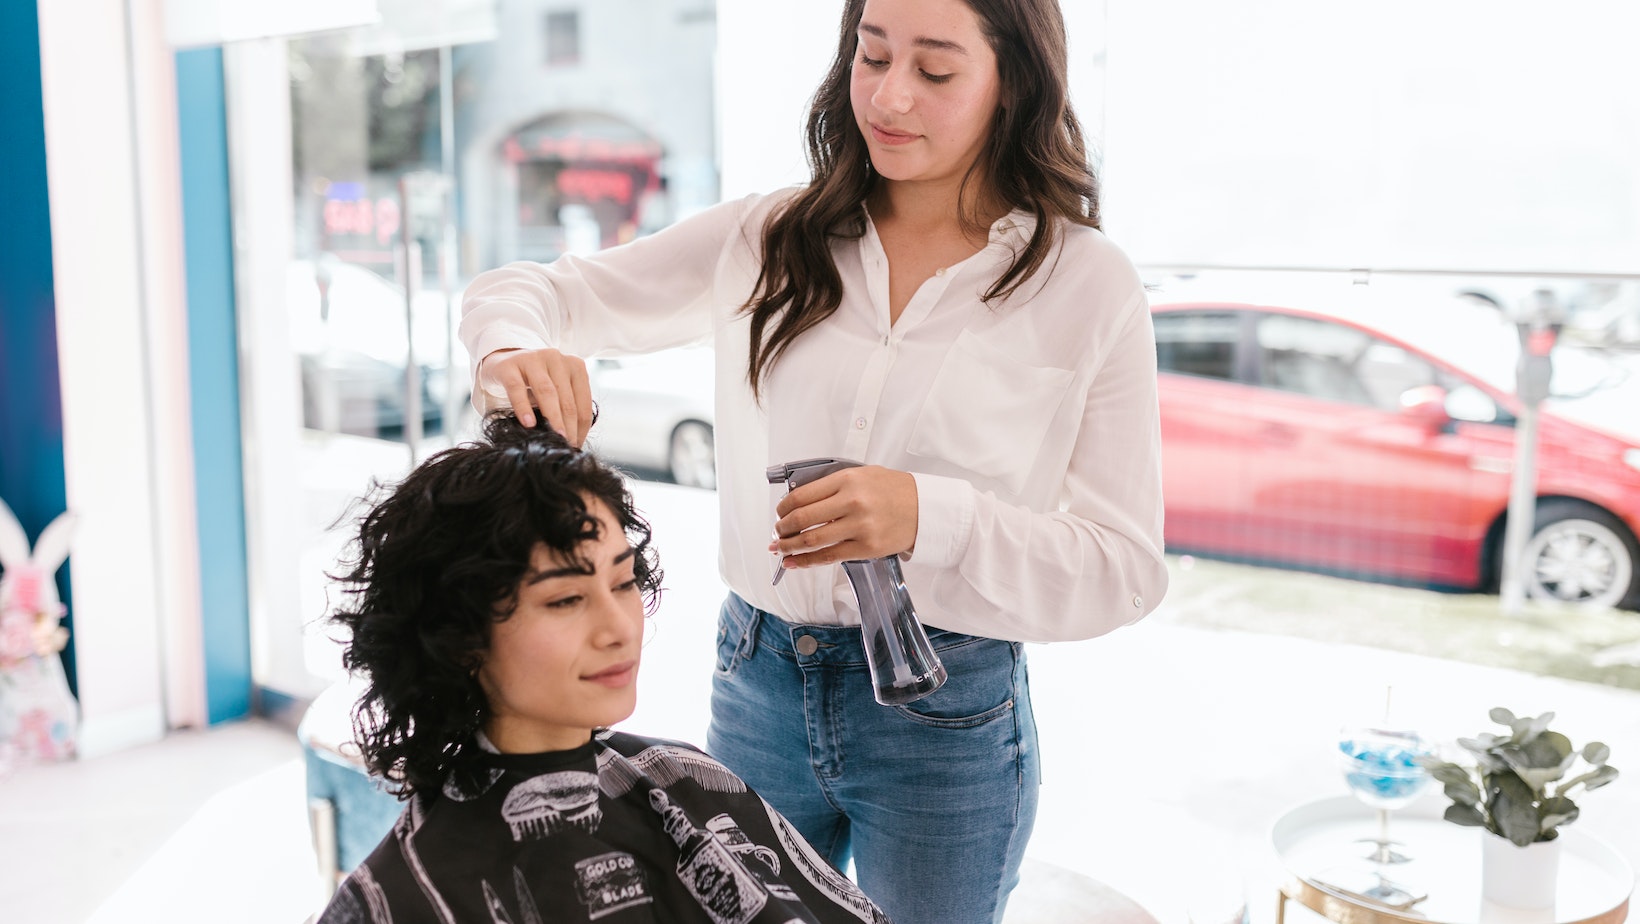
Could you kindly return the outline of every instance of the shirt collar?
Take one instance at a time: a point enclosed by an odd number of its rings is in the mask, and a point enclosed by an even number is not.
[[[1035,229],[1037,222],[1035,215],[1023,209],[1016,208],[992,223],[988,238],[990,243],[1006,243],[1020,245],[1028,242]],[[867,226],[874,231],[874,226],[867,203],[862,200],[860,208]]]

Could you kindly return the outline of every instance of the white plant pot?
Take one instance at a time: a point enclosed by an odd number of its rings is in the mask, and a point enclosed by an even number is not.
[[[1482,896],[1487,901],[1507,908],[1530,909],[1546,909],[1555,906],[1561,845],[1560,839],[1535,842],[1524,848],[1517,846],[1505,838],[1482,831]]]

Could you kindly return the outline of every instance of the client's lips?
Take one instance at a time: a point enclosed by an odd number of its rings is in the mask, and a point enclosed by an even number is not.
[[[874,138],[881,143],[892,145],[906,144],[915,140],[918,136],[911,134],[894,131],[885,128],[874,123],[868,123]]]
[[[635,676],[638,661],[630,660],[609,667],[596,673],[582,676],[583,680],[613,687],[626,686]]]

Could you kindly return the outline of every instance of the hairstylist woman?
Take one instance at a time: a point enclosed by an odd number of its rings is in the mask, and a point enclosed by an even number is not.
[[[1039,763],[1021,642],[1087,639],[1142,618],[1165,593],[1154,339],[1144,290],[1128,260],[1099,230],[1097,187],[1067,94],[1065,27],[1056,0],[847,0],[836,58],[814,97],[806,133],[813,178],[804,186],[718,205],[649,237],[592,255],[510,265],[478,276],[468,288],[461,331],[476,366],[479,410],[510,404],[528,424],[532,406],[579,446],[592,417],[583,355],[657,350],[710,337],[715,344],[722,577],[732,592],[722,607],[708,749],[768,799],[840,868],[852,855],[861,887],[901,924],[999,921],[1035,818]],[[873,700],[851,587],[837,561],[900,554],[908,586],[951,679],[934,695],[900,708]],[[866,462],[791,492],[772,512],[766,466],[821,455]],[[775,586],[773,552],[789,571]]]

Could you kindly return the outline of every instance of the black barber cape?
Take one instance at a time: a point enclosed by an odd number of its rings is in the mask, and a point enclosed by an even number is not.
[[[885,924],[889,920],[859,889],[811,848],[792,825],[724,766],[690,745],[605,731],[575,750],[528,755],[485,754],[488,782],[472,792],[448,783],[440,794],[414,797],[390,834],[344,882],[319,919],[319,924],[513,924],[694,922],[698,924]]]

